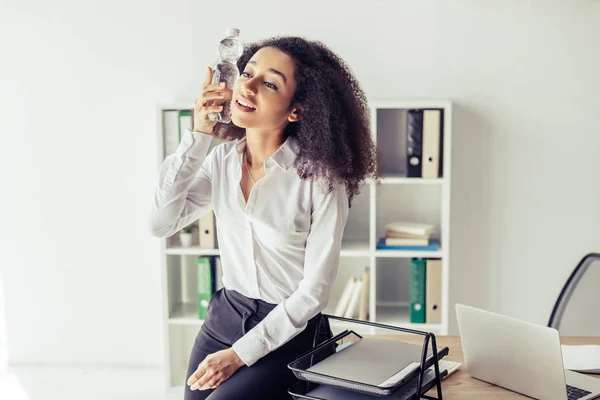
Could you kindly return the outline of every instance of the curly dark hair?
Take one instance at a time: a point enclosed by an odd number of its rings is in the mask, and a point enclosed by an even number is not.
[[[353,197],[359,193],[361,183],[371,177],[378,183],[377,162],[377,153],[370,131],[370,115],[365,94],[347,64],[324,44],[319,41],[310,41],[301,37],[279,36],[244,45],[244,51],[237,64],[240,72],[244,71],[247,63],[258,50],[264,47],[274,47],[289,55],[296,63],[295,79],[298,85],[290,105],[290,111],[295,104],[300,104],[304,111],[300,120],[287,125],[284,132],[284,139],[291,135],[297,137],[299,145],[299,152],[294,164],[301,179],[323,178],[327,191],[331,191],[337,183],[345,183],[350,205]],[[241,139],[245,134],[245,129],[235,125],[218,123],[214,130],[220,137],[231,139]]]

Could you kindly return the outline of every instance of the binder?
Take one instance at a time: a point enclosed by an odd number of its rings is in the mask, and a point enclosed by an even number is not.
[[[426,265],[424,259],[413,258],[411,261],[409,283],[410,315],[410,319],[411,323],[425,323],[426,311]]]
[[[433,386],[437,386],[437,399],[442,400],[441,380],[446,373],[439,370],[439,360],[448,354],[449,350],[447,347],[438,350],[434,333],[415,330],[365,321],[355,320],[323,314],[325,320],[334,319],[424,336],[423,345],[416,345],[418,354],[415,367],[406,375],[402,376],[401,380],[389,385],[385,383],[378,385],[365,383],[361,375],[366,369],[357,372],[358,380],[352,380],[324,373],[319,373],[313,367],[325,362],[330,358],[337,357],[337,362],[343,361],[342,355],[362,340],[362,336],[355,332],[347,329],[330,339],[326,340],[288,364],[289,368],[301,382],[291,387],[287,392],[296,399],[330,400],[322,397],[315,397],[318,391],[312,391],[321,385],[346,392],[348,396],[336,397],[345,399],[349,398],[350,394],[355,395],[359,393],[367,396],[355,398],[371,399],[375,396],[390,396],[395,399],[397,394],[410,387],[405,386],[414,383],[414,396],[404,397],[406,399],[421,399]],[[371,365],[377,365],[382,359],[366,360]],[[429,381],[427,371],[433,367],[433,380]],[[313,343],[317,343],[316,339],[320,333],[317,329]],[[403,363],[399,363],[398,369],[402,368]],[[408,361],[415,356],[410,355]],[[384,371],[390,370],[388,365]],[[350,358],[356,355],[352,354]]]
[[[214,212],[210,211],[199,219],[199,242],[200,248],[209,249],[216,249],[215,221],[214,216]]]
[[[423,133],[423,110],[415,110],[407,110],[407,165],[408,177],[421,177],[422,171]]]
[[[205,319],[207,314],[209,301],[213,293],[212,276],[212,269],[211,262],[209,257],[197,257],[197,306],[198,318],[202,320]]]
[[[423,113],[422,138],[422,178],[438,178],[440,162],[440,150],[441,128],[441,110],[424,110]]]
[[[442,279],[442,259],[427,259],[426,264],[426,322],[436,324],[441,323],[441,295],[442,285],[441,287]]]

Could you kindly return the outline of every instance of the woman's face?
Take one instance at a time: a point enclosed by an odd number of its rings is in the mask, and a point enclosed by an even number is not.
[[[295,109],[289,107],[296,89],[295,75],[296,65],[291,57],[278,49],[271,47],[264,47],[257,51],[249,61],[236,82],[233,90],[232,105],[232,122],[237,126],[244,128],[257,128],[266,130],[275,129],[283,129],[289,121],[295,121],[299,119]],[[245,103],[253,108],[243,107],[240,102]]]

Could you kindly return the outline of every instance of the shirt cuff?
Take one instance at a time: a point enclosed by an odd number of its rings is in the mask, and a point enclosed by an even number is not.
[[[294,326],[286,311],[284,301],[276,306],[265,318],[232,345],[232,347],[240,359],[248,366],[250,366],[266,355],[275,350],[290,340],[305,329],[307,324],[305,323],[298,327]]]
[[[177,156],[181,158],[188,156],[191,156],[195,158],[200,158],[207,155],[213,136],[202,132],[192,131],[188,128],[186,128],[180,143],[176,151]]]
[[[240,359],[249,367],[270,352],[267,347],[262,341],[255,331],[251,330],[232,344],[232,347]]]

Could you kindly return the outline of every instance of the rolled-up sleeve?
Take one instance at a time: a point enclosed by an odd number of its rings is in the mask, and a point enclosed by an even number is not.
[[[233,349],[244,363],[249,366],[253,364],[265,355],[281,346],[304,330],[309,320],[315,316],[325,308],[329,300],[330,290],[337,274],[343,233],[347,221],[349,208],[345,185],[338,185],[330,192],[324,195],[319,189],[318,199],[314,202],[311,214],[311,227],[306,243],[303,276],[299,283],[297,288],[289,297],[279,304],[258,324],[232,345]]]

